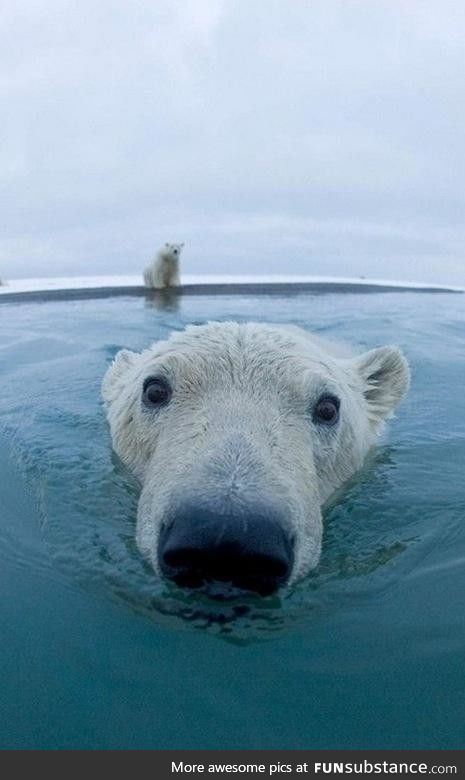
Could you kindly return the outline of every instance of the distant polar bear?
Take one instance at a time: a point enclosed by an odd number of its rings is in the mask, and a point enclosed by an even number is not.
[[[409,367],[400,349],[387,345],[353,357],[298,328],[252,323],[214,322],[200,326],[192,326],[138,353],[122,349],[105,374],[102,388],[114,449],[142,485],[136,529],[137,545],[156,573],[187,587],[202,587],[212,596],[218,587],[232,593],[242,590],[268,594],[303,577],[319,563],[322,535],[322,507],[332,494],[361,467],[384,422],[406,393],[409,383]]]
[[[157,253],[151,264],[144,270],[144,282],[146,287],[160,289],[176,286],[180,285],[179,270],[179,260],[184,243],[176,244],[167,242]]]

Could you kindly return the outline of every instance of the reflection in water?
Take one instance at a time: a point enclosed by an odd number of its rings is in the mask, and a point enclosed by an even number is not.
[[[145,305],[148,307],[153,307],[160,311],[167,311],[174,312],[178,311],[181,297],[181,291],[177,288],[166,288],[158,290],[152,289],[151,290],[147,289],[145,296]]]

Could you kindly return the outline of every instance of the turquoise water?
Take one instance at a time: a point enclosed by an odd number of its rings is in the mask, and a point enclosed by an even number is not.
[[[165,311],[139,299],[125,298],[40,304],[3,304],[0,308],[0,506],[1,667],[0,748],[463,748],[465,743],[465,366],[465,300],[462,295],[396,294],[277,297],[189,297]],[[236,611],[234,605],[210,604],[157,581],[141,563],[133,542],[137,487],[113,455],[99,396],[100,377],[120,346],[137,349],[190,322],[233,318],[295,323],[363,349],[389,342],[403,346],[413,369],[413,387],[376,454],[327,514],[322,564],[304,583],[279,597],[251,598]]]

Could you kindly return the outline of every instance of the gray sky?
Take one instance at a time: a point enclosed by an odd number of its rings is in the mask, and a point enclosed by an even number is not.
[[[465,3],[445,0],[192,0],[59,0],[3,0],[0,9],[0,277],[15,277],[138,272],[163,241],[186,241],[183,267],[186,272],[295,273],[373,276],[465,284]]]

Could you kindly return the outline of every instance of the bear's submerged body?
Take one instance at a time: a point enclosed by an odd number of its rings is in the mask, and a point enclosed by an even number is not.
[[[219,581],[234,594],[238,589],[266,594],[301,578],[317,565],[321,553],[322,507],[332,494],[360,468],[384,423],[407,390],[409,379],[408,365],[398,347],[380,347],[357,357],[298,328],[254,323],[217,322],[201,326],[191,326],[139,354],[122,349],[106,373],[102,387],[114,449],[141,483],[136,534],[137,546],[158,575],[164,575],[181,585],[206,588],[210,593]]]

